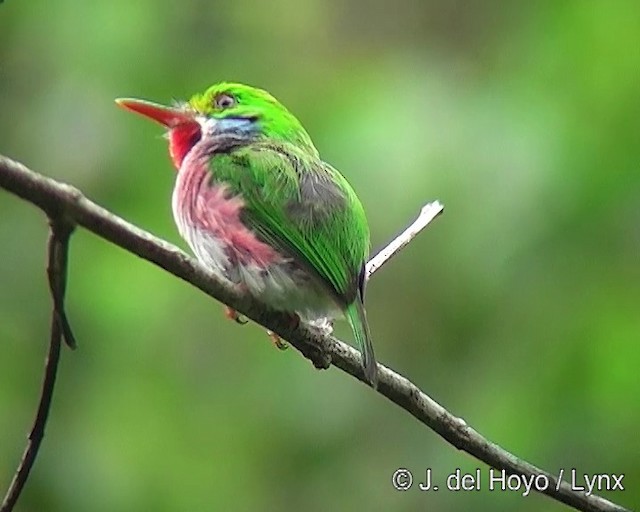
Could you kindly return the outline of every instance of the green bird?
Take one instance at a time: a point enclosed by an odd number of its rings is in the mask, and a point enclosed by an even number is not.
[[[364,210],[355,192],[340,172],[322,160],[310,137],[296,117],[266,91],[238,83],[218,83],[185,102],[169,107],[137,99],[116,99],[120,106],[152,119],[168,128],[169,152],[177,173],[172,200],[173,215],[179,231],[201,263],[226,282],[258,298],[275,310],[289,312],[311,325],[330,327],[332,320],[344,316],[349,322],[362,353],[365,379],[374,387],[377,381],[377,366],[364,306],[365,268],[369,250],[369,229]],[[231,317],[238,319],[238,314],[229,309]]]

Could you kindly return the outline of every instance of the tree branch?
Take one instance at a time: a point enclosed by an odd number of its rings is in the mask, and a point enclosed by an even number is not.
[[[48,246],[48,262],[47,271],[53,303],[51,324],[49,349],[45,364],[45,368],[40,399],[34,423],[22,458],[0,508],[0,512],[8,512],[12,511],[25,485],[38,453],[44,434],[51,403],[59,362],[62,336],[70,347],[76,347],[63,307],[66,284],[69,239],[73,228],[62,220],[52,218]]]
[[[326,368],[332,364],[365,383],[360,355],[355,349],[331,336],[327,336],[303,324],[293,327],[286,314],[275,312],[249,295],[243,296],[226,286],[199,263],[174,246],[136,227],[85,198],[77,189],[40,175],[15,162],[0,156],[0,186],[37,206],[50,215],[57,212],[101,237],[155,264],[191,284],[287,340],[317,367]],[[502,448],[488,440],[429,397],[409,380],[386,367],[379,365],[379,379],[377,391],[398,405],[459,449],[463,450],[496,469],[504,469],[508,474],[545,475],[550,484],[542,493],[579,510],[592,512],[621,511],[627,510],[603,498],[574,491],[566,481],[559,482],[555,476],[519,459]],[[377,255],[368,266],[370,275],[414,236],[405,232],[401,236],[407,240],[374,265]],[[431,215],[437,215],[439,204],[432,203]],[[428,217],[423,210],[420,221],[426,226]]]
[[[417,219],[412,223],[399,235],[367,262],[366,267],[366,279],[368,279],[387,262],[390,258],[394,256],[410,242],[431,222],[444,211],[444,206],[436,200],[423,206]]]

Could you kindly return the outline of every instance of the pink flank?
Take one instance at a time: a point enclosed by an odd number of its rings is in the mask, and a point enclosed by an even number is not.
[[[243,224],[240,217],[244,204],[242,197],[238,195],[232,196],[226,184],[211,184],[211,178],[215,176],[215,168],[212,173],[209,169],[210,153],[204,150],[205,144],[197,144],[184,160],[183,164],[180,168],[176,186],[178,197],[178,205],[184,220],[199,231],[208,234],[221,244],[230,260],[236,264],[249,265],[265,268],[277,263],[281,263],[284,259],[277,251],[257,238],[254,233]]]

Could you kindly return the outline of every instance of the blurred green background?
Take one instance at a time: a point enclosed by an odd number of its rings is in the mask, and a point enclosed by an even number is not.
[[[343,171],[359,193],[369,217],[375,250],[415,217],[423,202],[438,198],[447,212],[371,281],[367,306],[379,357],[496,443],[551,472],[576,467],[580,473],[624,473],[626,491],[602,494],[629,507],[640,504],[640,343],[640,5],[636,2],[469,2],[296,0],[212,2],[9,0],[0,5],[0,151],[40,172],[76,186],[101,205],[185,249],[171,218],[170,197],[174,176],[160,128],[115,108],[114,97],[137,96],[164,102],[188,96],[219,80],[236,80],[267,88],[302,120],[325,159]],[[81,347],[74,353],[65,350],[44,444],[18,511],[258,510],[480,510],[559,511],[568,509],[538,494],[524,498],[517,492],[395,492],[390,483],[394,469],[406,466],[420,476],[428,466],[440,481],[457,467],[469,472],[480,466],[486,487],[487,467],[449,445],[402,410],[336,369],[318,373],[293,350],[277,352],[257,326],[239,327],[223,318],[221,305],[167,273],[80,229],[73,238],[67,308]],[[36,406],[48,336],[50,304],[44,273],[46,218],[35,208],[0,190],[0,486],[3,493],[18,463]],[[337,333],[350,340],[343,325]]]

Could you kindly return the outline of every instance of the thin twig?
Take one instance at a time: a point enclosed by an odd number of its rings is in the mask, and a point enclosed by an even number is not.
[[[394,256],[410,242],[440,214],[444,211],[444,207],[439,201],[434,201],[423,206],[416,220],[412,223],[401,233],[367,262],[366,267],[366,279],[368,279],[386,263],[390,258]]]
[[[294,326],[287,315],[275,312],[248,294],[243,295],[229,288],[199,263],[174,246],[125,221],[87,199],[76,189],[40,175],[15,162],[0,156],[0,186],[48,212],[52,210],[63,211],[66,217],[103,238],[161,267],[282,337],[318,366],[325,367],[331,364],[364,382],[360,354],[350,346],[331,336],[325,336],[301,324]],[[600,497],[573,490],[566,481],[558,482],[556,477],[520,459],[482,436],[425,394],[411,381],[380,364],[377,391],[404,409],[456,447],[498,469],[505,469],[508,474],[545,475],[551,484],[542,492],[554,499],[580,510],[590,512],[626,512],[625,508]]]
[[[51,239],[55,242],[54,246],[49,248],[50,254],[50,260],[47,268],[47,272],[51,294],[60,329],[66,343],[71,349],[75,349],[77,344],[69,323],[64,305],[64,299],[66,290],[68,261],[68,245],[70,236],[73,230],[72,226],[60,220],[51,220]]]
[[[58,309],[63,304],[68,256],[68,244],[72,228],[63,222],[52,219],[48,244],[48,262],[47,271],[51,293],[53,301],[49,349],[46,361],[40,399],[37,411],[24,453],[0,508],[0,512],[11,512],[17,502],[27,480],[36,458],[44,435],[47,420],[50,409],[60,356],[61,342],[62,336],[66,336],[64,324],[66,320],[64,310]],[[73,340],[67,337],[67,343]]]

